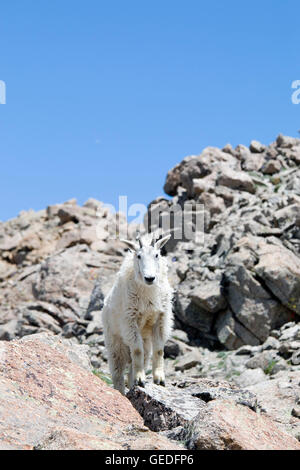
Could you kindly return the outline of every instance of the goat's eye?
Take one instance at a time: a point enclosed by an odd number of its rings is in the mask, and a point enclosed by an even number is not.
[[[158,258],[158,254],[157,253],[155,257]]]
[[[140,259],[141,259],[141,255],[137,255],[137,258]]]

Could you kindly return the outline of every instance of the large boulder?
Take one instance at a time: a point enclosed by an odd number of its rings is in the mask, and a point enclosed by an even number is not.
[[[300,315],[300,258],[286,248],[280,245],[274,244],[261,243],[259,247],[259,262],[255,267],[255,271],[274,295],[284,305],[294,312]]]
[[[278,428],[273,420],[267,416],[256,413],[256,398],[251,392],[243,391],[223,382],[204,381],[199,380],[196,384],[191,384],[185,388],[179,389],[169,385],[166,389],[148,384],[145,388],[137,387],[131,390],[127,395],[134,406],[143,417],[145,422],[151,429],[185,442],[189,449],[212,450],[300,450],[300,443],[294,438]]]
[[[79,346],[48,334],[33,335],[18,341],[0,343],[0,368],[1,372],[0,383],[0,448],[9,450],[42,449],[96,449],[101,450],[114,449],[118,450],[139,449],[181,449],[180,445],[173,444],[166,438],[152,432],[144,426],[142,419],[127,399],[111,388],[91,372],[89,360],[84,346]]]
[[[300,443],[295,439],[280,430],[272,420],[261,415],[255,413],[245,406],[239,405],[227,400],[216,400],[207,404],[205,409],[201,410],[193,424],[189,443],[189,447],[199,450],[300,450]]]
[[[299,439],[300,441],[300,422],[299,417],[293,415],[293,411],[300,403],[300,392],[299,388],[300,380],[300,370],[296,371],[281,371],[273,377],[271,381],[266,378],[254,384],[249,385],[248,389],[254,393],[257,397],[258,402],[262,410],[274,419],[278,427]]]

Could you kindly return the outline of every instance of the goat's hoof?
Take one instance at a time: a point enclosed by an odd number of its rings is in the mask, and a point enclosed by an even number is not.
[[[165,380],[156,379],[155,381],[154,379],[154,384],[158,385],[165,386]]]
[[[144,388],[145,386],[145,381],[144,381],[141,379],[137,379],[134,384],[137,386],[140,386]]]

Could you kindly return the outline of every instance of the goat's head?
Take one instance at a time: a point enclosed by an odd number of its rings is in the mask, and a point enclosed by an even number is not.
[[[154,285],[159,281],[159,277],[161,264],[161,257],[160,250],[167,242],[171,236],[170,234],[163,236],[156,240],[153,236],[151,241],[146,239],[142,241],[138,233],[136,243],[126,240],[121,240],[135,253],[134,260],[135,272],[137,280],[144,283],[149,286]]]

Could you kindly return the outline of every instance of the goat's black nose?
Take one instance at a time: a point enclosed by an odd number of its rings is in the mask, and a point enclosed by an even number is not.
[[[155,278],[156,277],[149,277],[145,276],[145,279],[146,283],[151,284],[154,282]]]

